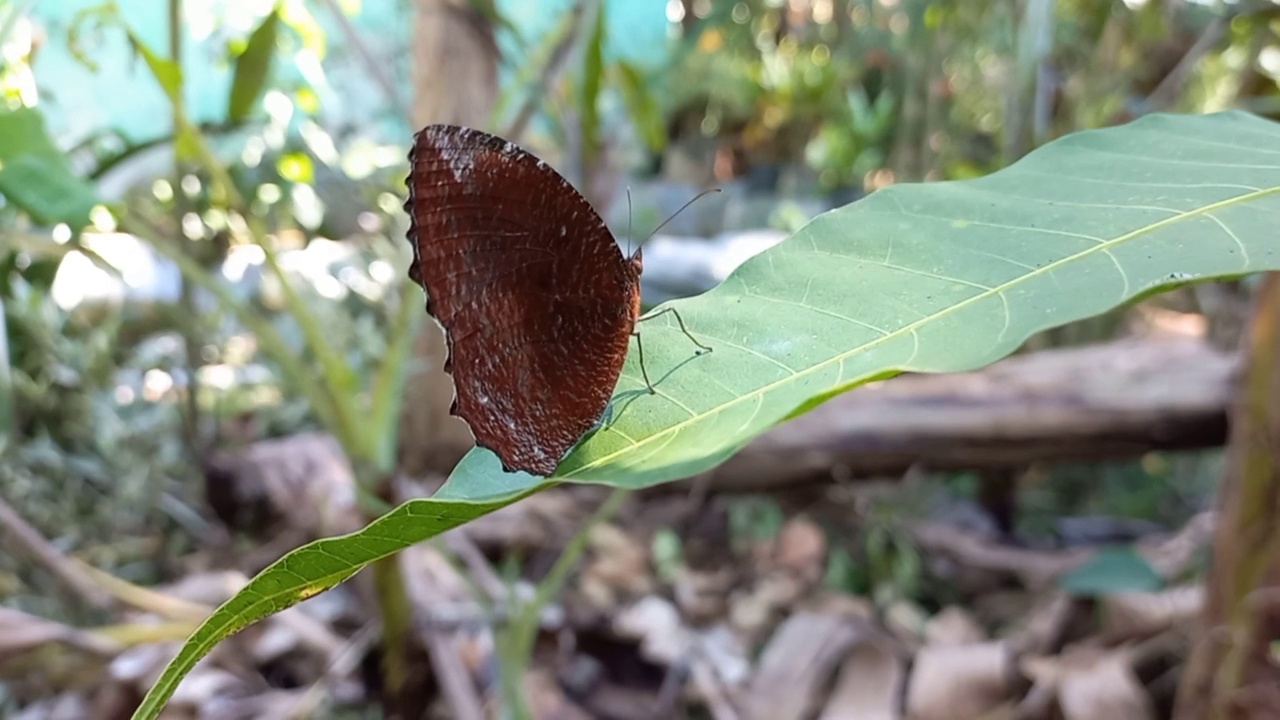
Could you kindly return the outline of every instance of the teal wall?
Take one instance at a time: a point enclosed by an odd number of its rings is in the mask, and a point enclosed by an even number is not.
[[[66,145],[104,128],[115,128],[137,142],[169,133],[169,106],[140,58],[133,57],[122,32],[111,30],[85,38],[88,53],[100,66],[96,74],[75,60],[67,45],[67,32],[78,12],[99,4],[100,0],[39,0],[31,11],[48,35],[34,65],[42,105],[58,138]],[[186,101],[193,119],[213,122],[224,116],[231,75],[224,48],[230,37],[243,37],[270,8],[275,0],[184,0],[187,28],[183,57],[187,84]],[[409,130],[405,121],[385,105],[381,91],[370,82],[324,5],[307,1],[306,5],[326,31],[329,46],[322,76],[303,72],[294,64],[276,66],[285,82],[309,82],[320,95],[324,126],[351,128],[386,142],[405,138]],[[661,61],[668,42],[663,0],[608,0],[606,6],[607,54],[651,66]],[[410,0],[360,0],[361,13],[352,20],[403,92],[403,103],[408,104]],[[535,42],[573,0],[500,0],[499,5],[528,41]],[[143,40],[167,55],[165,2],[161,0],[116,0],[124,15]]]

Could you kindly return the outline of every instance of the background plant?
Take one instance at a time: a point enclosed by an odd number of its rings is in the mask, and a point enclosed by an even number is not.
[[[169,105],[171,130],[145,139],[112,127],[66,142],[45,110],[72,104],[37,73],[41,40],[22,25],[30,3],[0,2],[1,88],[0,142],[0,277],[7,343],[0,374],[0,418],[6,434],[3,487],[23,502],[23,514],[43,527],[66,528],[68,546],[94,546],[125,535],[165,537],[163,545],[116,543],[98,564],[130,579],[149,582],[175,571],[163,559],[195,545],[206,526],[198,514],[200,453],[227,441],[237,418],[251,412],[267,437],[316,427],[332,431],[356,465],[370,520],[387,508],[375,496],[394,470],[394,420],[419,298],[402,280],[405,255],[400,204],[408,127],[393,87],[380,114],[396,138],[327,120],[324,68],[333,61],[322,3],[283,2],[213,32],[225,51],[212,60],[233,69],[222,117],[193,117],[191,63],[178,32],[145,43],[118,6],[86,9],[64,28],[88,75],[101,70],[104,48],[123,40]],[[709,180],[836,204],[899,180],[968,178],[988,174],[1052,138],[1161,109],[1276,111],[1276,12],[1272,4],[1106,3],[1097,0],[1013,5],[903,2],[668,3],[672,50],[658,59],[618,56],[606,3],[571,3],[544,34],[507,21],[502,4],[476,4],[504,40],[504,100],[497,114],[499,127],[523,124],[534,147],[565,148],[565,168],[600,204],[617,195],[610,168],[633,163],[643,175],[662,175],[686,156],[707,159]],[[136,235],[183,270],[179,297],[68,313],[51,300],[54,271],[70,251],[99,262],[88,237],[121,230]],[[1215,473],[1209,460],[1173,458],[1174,472],[1145,464],[1111,469],[1102,484],[1061,469],[1031,493],[1033,524],[1069,508],[1160,507],[1163,477],[1185,490],[1190,507],[1207,495]],[[897,596],[925,595],[913,550],[888,517],[854,544],[859,568],[869,574],[846,582]],[[1040,334],[1030,345],[1042,347],[1115,335],[1118,313]],[[291,266],[292,250],[343,237],[326,268]],[[1195,310],[1202,296],[1180,289],[1159,302]],[[138,178],[108,200],[98,191],[132,172]],[[323,74],[300,72],[294,60],[306,52]],[[793,230],[809,218],[812,206],[793,205]],[[240,283],[226,282],[227,267],[241,267]],[[526,638],[532,627],[524,614],[515,635]],[[520,662],[522,638],[507,657]],[[1191,510],[1163,507],[1172,519]]]

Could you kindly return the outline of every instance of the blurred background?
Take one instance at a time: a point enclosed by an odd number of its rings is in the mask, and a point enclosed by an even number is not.
[[[465,427],[447,413],[452,390],[440,367],[443,342],[406,274],[404,184],[411,133],[431,122],[463,123],[503,135],[545,158],[584,192],[622,241],[642,238],[705,187],[723,188],[678,215],[646,245],[645,304],[699,293],[818,214],[893,183],[966,179],[994,172],[1056,137],[1161,111],[1210,112],[1234,108],[1280,119],[1280,4],[1269,0],[323,0],[0,0],[0,718],[125,718],[198,620],[264,566],[305,541],[357,529],[394,502],[430,494],[471,444]],[[591,487],[557,488],[514,505],[254,627],[223,645],[180,691],[166,717],[919,718],[1184,718],[1208,717],[1192,687],[1207,671],[1187,662],[1200,616],[1235,375],[1257,283],[1250,279],[1180,289],[1034,338],[1011,360],[956,378],[900,378],[876,392],[854,392],[767,435],[710,475],[626,496]],[[397,626],[407,641],[390,651],[376,639]],[[843,417],[837,437],[815,435]]]

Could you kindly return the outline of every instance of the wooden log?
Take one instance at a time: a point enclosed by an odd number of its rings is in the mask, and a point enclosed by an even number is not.
[[[975,372],[939,375],[905,375],[857,388],[763,434],[724,464],[699,478],[710,491],[757,491],[785,488],[793,484],[900,474],[912,466],[934,470],[984,470],[1021,467],[1034,463],[1130,458],[1156,450],[1183,450],[1221,446],[1226,438],[1228,403],[1233,391],[1238,357],[1194,339],[1130,338],[1106,344],[1031,353],[1012,357]]]
[[[712,492],[774,491],[800,484],[901,474],[913,466],[933,470],[998,470],[1040,463],[1137,457],[1154,450],[1185,450],[1221,446],[1226,439],[1228,403],[1233,391],[1238,356],[1190,339],[1128,339],[1101,345],[1038,352],[1016,356],[974,372],[943,375],[907,375],[857,388],[763,434],[724,464],[699,477]],[[258,443],[244,458],[250,465],[297,464],[307,457],[314,466],[333,462],[316,443],[289,443],[287,452],[268,451],[280,441]],[[654,492],[688,489],[682,482],[654,488]],[[271,474],[267,467],[254,475]]]

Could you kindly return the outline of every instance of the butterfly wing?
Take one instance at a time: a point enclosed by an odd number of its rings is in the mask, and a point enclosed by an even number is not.
[[[428,312],[444,327],[449,353],[445,368],[452,376],[457,392],[452,412],[468,423],[478,444],[495,452],[505,468],[549,476],[564,455],[602,415],[618,379],[639,308],[638,273],[622,255],[606,225],[584,197],[550,166],[512,143],[474,129],[434,124],[417,133],[410,156],[409,197],[405,207],[411,219],[409,238],[415,254],[409,276],[425,288]]]

